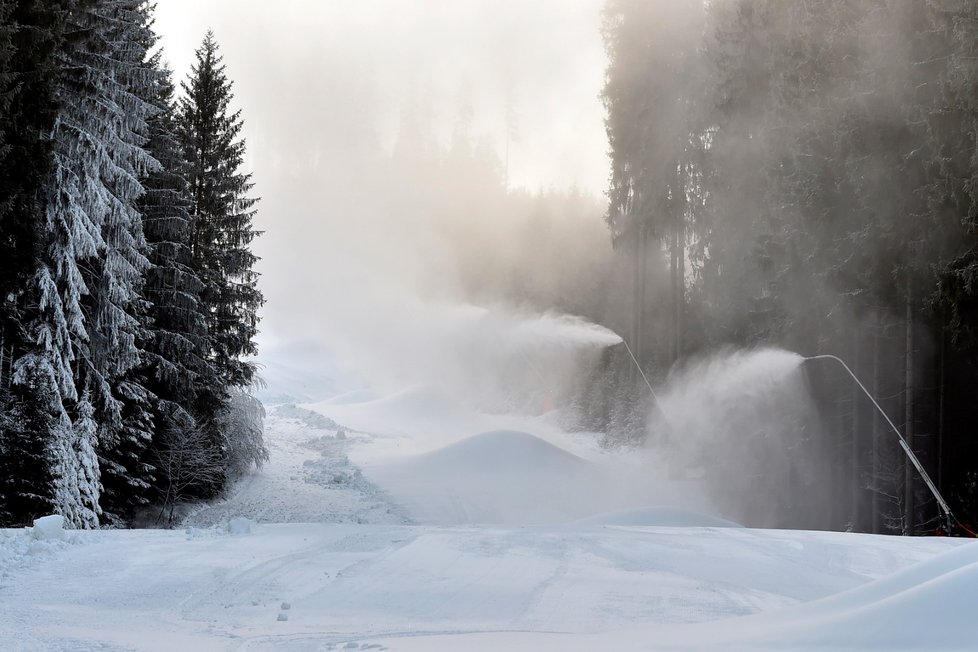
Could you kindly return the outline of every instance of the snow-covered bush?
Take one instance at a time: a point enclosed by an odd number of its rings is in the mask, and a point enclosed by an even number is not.
[[[238,478],[250,470],[253,466],[260,469],[264,462],[268,460],[268,452],[263,440],[265,410],[260,401],[248,392],[235,389],[231,394],[227,410],[219,426],[227,442],[228,466],[227,472],[229,479]]]
[[[207,487],[222,487],[226,477],[226,457],[224,451],[215,445],[210,432],[196,423],[192,417],[181,410],[175,408],[167,420],[166,425],[157,442],[155,462],[163,481],[161,485],[159,522],[164,522],[168,527],[173,525],[176,507],[180,502],[199,497]]]

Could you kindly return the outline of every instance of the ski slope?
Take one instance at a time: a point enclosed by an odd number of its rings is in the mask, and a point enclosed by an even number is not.
[[[546,495],[551,482],[566,477],[591,489],[627,473],[583,435],[567,436],[548,421],[479,415],[429,392],[413,391],[382,398],[270,409],[267,437],[272,457],[266,469],[243,480],[229,499],[195,510],[182,530],[75,532],[37,539],[30,530],[0,530],[0,648],[7,650],[503,650],[887,650],[974,649],[974,617],[978,596],[978,543],[962,540],[746,529],[687,505],[633,505],[613,491],[588,506]],[[669,497],[653,482],[644,496]]]

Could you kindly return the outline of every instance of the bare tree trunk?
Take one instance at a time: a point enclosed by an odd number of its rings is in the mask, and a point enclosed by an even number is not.
[[[905,381],[905,393],[904,397],[905,415],[904,433],[909,449],[914,452],[914,335],[912,301],[912,279],[909,266],[907,273],[906,306]],[[904,535],[913,535],[915,525],[914,520],[914,469],[908,458],[904,463]]]
[[[678,340],[679,336],[678,327],[678,312],[679,308],[678,287],[679,266],[678,263],[678,229],[673,232],[670,244],[670,302],[671,306],[670,315],[670,328],[671,332],[670,343],[670,365],[675,363],[678,359]]]
[[[687,209],[687,176],[689,171],[687,163],[683,162],[676,167],[677,178],[676,189],[677,204],[674,222],[672,249],[673,266],[672,270],[673,310],[673,320],[672,363],[676,364],[682,353],[684,295],[685,281],[685,233]]]
[[[641,298],[642,294],[641,285],[642,250],[641,241],[641,229],[637,227],[634,234],[633,283],[631,346],[636,356],[640,357],[642,352],[641,347],[641,315],[642,311]],[[632,369],[631,376],[633,381],[638,382],[638,370]]]
[[[944,440],[945,418],[946,361],[947,335],[942,319],[941,330],[941,337],[939,355],[939,372],[938,419],[937,462],[937,489],[943,493],[944,452],[943,448]]]
[[[682,343],[683,337],[683,315],[685,300],[684,292],[685,286],[685,225],[682,217],[680,217],[673,241],[673,257],[674,261],[673,280],[673,325],[674,335],[673,340],[672,363],[678,361],[682,354],[683,347]]]
[[[644,227],[641,231],[639,240],[640,244],[640,259],[639,261],[640,277],[638,305],[639,313],[639,337],[640,351],[644,351],[646,347],[644,335],[646,331],[645,317],[646,317],[645,303],[647,294],[647,275],[648,241],[648,232]],[[636,355],[642,355],[642,352]]]
[[[832,529],[840,528],[845,529],[848,516],[848,511],[843,503],[847,496],[846,485],[847,467],[838,457],[844,454],[843,438],[846,432],[846,417],[845,413],[846,391],[835,391],[833,400],[835,425],[832,440],[838,444],[832,446],[831,455],[833,462],[831,466],[832,479],[831,506],[830,516]]]
[[[879,534],[881,530],[879,507],[880,497],[880,453],[879,449],[880,427],[879,416],[874,414],[872,432],[872,456],[871,480],[872,488],[871,499],[872,533]],[[882,322],[881,316],[877,310],[873,338],[873,356],[872,363],[873,393],[875,397],[880,397],[880,357]]]
[[[860,446],[860,399],[855,384],[850,383],[851,393],[850,397],[852,414],[851,421],[851,507],[850,521],[854,531],[860,531],[860,503],[861,493],[860,460],[861,451]],[[860,349],[860,329],[853,328],[853,360],[855,375],[862,376]]]

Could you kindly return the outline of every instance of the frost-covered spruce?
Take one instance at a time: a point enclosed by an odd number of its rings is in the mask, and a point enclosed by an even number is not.
[[[144,219],[144,232],[150,247],[151,267],[147,276],[145,291],[152,319],[149,363],[153,376],[152,387],[159,400],[172,402],[189,413],[202,385],[216,383],[216,373],[207,359],[207,327],[204,308],[198,298],[204,286],[193,267],[191,244],[194,235],[190,215],[191,204],[186,176],[189,170],[176,131],[174,92],[170,71],[163,68],[158,55],[150,62],[161,71],[149,98],[158,112],[149,122],[151,135],[146,148],[161,164],[161,168],[151,173],[144,181],[146,192],[139,203]]]
[[[154,432],[160,430],[154,405],[159,400],[151,386],[150,360],[153,356],[155,320],[154,297],[149,286],[158,282],[157,266],[166,262],[155,254],[153,243],[147,236],[157,225],[158,215],[147,215],[147,184],[157,176],[171,174],[168,166],[173,162],[159,160],[152,146],[157,127],[155,123],[164,109],[156,101],[159,85],[168,81],[165,73],[158,64],[161,53],[149,56],[159,40],[151,28],[151,6],[138,0],[120,0],[107,4],[115,21],[115,41],[123,45],[117,49],[121,69],[118,77],[133,98],[134,108],[143,120],[136,132],[143,151],[149,155],[150,165],[135,165],[133,173],[140,186],[138,197],[129,199],[132,232],[140,237],[138,251],[146,258],[127,301],[128,313],[138,322],[130,357],[120,363],[112,375],[111,394],[115,404],[122,408],[120,418],[101,421],[99,454],[104,490],[102,501],[107,522],[127,523],[135,509],[151,500],[157,477],[151,451]]]
[[[50,513],[54,502],[51,466],[52,454],[49,440],[38,437],[37,433],[55,432],[60,425],[59,420],[64,413],[54,379],[43,360],[22,359],[16,370],[14,381],[4,397],[4,408],[0,416],[0,504],[0,525],[17,526],[27,524],[33,515]]]
[[[135,436],[122,441],[105,467],[106,507],[116,518],[151,500],[169,501],[172,497],[159,487],[172,486],[175,479],[165,451],[173,451],[172,435],[186,429],[195,430],[215,420],[215,414],[225,403],[225,387],[207,356],[209,348],[204,310],[198,298],[203,286],[193,267],[190,245],[193,234],[189,210],[191,205],[186,178],[187,166],[176,132],[174,91],[169,70],[163,67],[159,52],[148,61],[158,72],[146,98],[157,111],[149,120],[149,139],[145,148],[160,164],[160,168],[149,173],[143,181],[146,191],[139,201],[151,265],[146,277],[144,294],[149,306],[149,321],[145,360],[140,372],[143,376],[152,420],[143,431],[152,430],[154,437],[141,438]]]
[[[142,359],[138,341],[142,334],[140,294],[143,274],[148,266],[141,217],[134,204],[143,191],[139,178],[158,165],[143,149],[151,107],[134,90],[152,80],[144,62],[147,22],[142,3],[131,0],[73,0],[66,15],[65,37],[57,57],[59,68],[55,95],[61,104],[53,134],[53,169],[44,186],[45,216],[43,259],[35,281],[40,306],[33,330],[39,353],[27,363],[49,367],[69,419],[59,418],[59,427],[46,435],[57,440],[52,446],[57,509],[73,527],[93,527],[99,522],[101,485],[94,449],[117,446],[127,406],[117,394],[117,387]]]

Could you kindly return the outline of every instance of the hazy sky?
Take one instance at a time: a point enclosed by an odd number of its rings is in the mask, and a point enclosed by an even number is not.
[[[269,95],[283,76],[294,76],[310,87],[331,82],[340,72],[361,75],[375,97],[383,144],[390,145],[405,100],[412,86],[430,91],[434,98],[437,119],[452,123],[460,87],[468,83],[474,98],[476,130],[504,143],[507,87],[511,88],[518,116],[518,140],[511,145],[510,175],[513,183],[529,187],[574,185],[600,196],[609,176],[600,94],[606,60],[599,32],[602,0],[278,0],[166,0],[157,4],[157,27],[171,65],[181,80],[206,29],[215,30],[247,122],[269,110],[269,101],[284,127],[291,128],[290,113],[293,107]],[[261,138],[275,138],[275,133],[262,133]],[[267,130],[276,124],[261,121]]]
[[[438,261],[451,258],[448,243],[435,244],[423,215],[411,220],[393,210],[378,210],[375,199],[386,192],[372,175],[384,153],[392,148],[407,98],[416,95],[429,105],[436,131],[447,140],[457,118],[462,88],[470,88],[474,136],[493,138],[503,158],[508,95],[516,108],[518,140],[510,146],[510,186],[576,188],[600,198],[609,175],[601,100],[605,61],[599,26],[602,0],[194,0],[163,0],[157,4],[157,28],[177,80],[183,80],[206,29],[214,29],[245,122],[249,165],[261,200],[256,226],[266,233],[255,243],[266,300],[259,343],[265,365],[281,363],[283,349],[308,360],[313,343],[328,350],[326,357],[344,355],[363,361],[379,349],[388,360],[397,351],[443,348],[445,315],[470,314],[432,301],[431,279],[443,284],[446,274]],[[606,246],[601,227],[594,237]],[[471,333],[458,340],[471,343]]]

